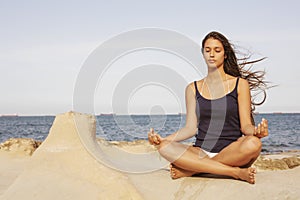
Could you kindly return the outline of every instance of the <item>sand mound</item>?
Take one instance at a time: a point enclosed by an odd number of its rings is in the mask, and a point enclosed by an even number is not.
[[[263,156],[261,156],[255,161],[254,166],[257,168],[261,170],[285,170],[294,168],[300,165],[300,158],[296,156],[289,157],[285,157],[280,159],[274,159]]]
[[[32,139],[28,138],[12,138],[0,144],[0,150],[8,151],[14,153],[18,153],[26,155],[32,155],[34,151],[38,148],[41,143],[40,141],[36,141]]]
[[[83,132],[96,142],[95,137],[95,118],[92,116],[70,112],[61,115],[57,115],[54,121],[47,138],[35,152],[32,156],[28,165],[23,172],[6,191],[1,198],[6,200],[13,199],[28,199],[32,200],[37,199],[49,200],[58,199],[115,199],[141,199],[139,194],[124,174],[109,168],[96,161],[86,150],[82,144],[78,136],[78,132]]]

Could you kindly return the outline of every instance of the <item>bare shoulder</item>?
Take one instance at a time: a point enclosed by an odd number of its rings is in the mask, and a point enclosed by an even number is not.
[[[200,86],[203,81],[203,79],[200,80],[189,83],[186,88],[186,92],[190,91],[194,93],[192,94],[196,94],[195,82],[196,82],[196,84],[199,90],[199,84]]]
[[[186,91],[185,89],[186,94],[191,93],[195,94],[195,89],[194,82],[189,83],[186,87]]]
[[[247,80],[243,78],[239,78],[238,87],[238,92],[243,91],[249,91],[249,84]]]

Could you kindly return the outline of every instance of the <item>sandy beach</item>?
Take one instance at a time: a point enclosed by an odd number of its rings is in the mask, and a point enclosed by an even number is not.
[[[46,140],[41,143],[30,139],[12,139],[0,144],[0,199],[20,199],[24,200],[39,199],[137,199],[239,199],[300,199],[300,155],[300,151],[296,151],[270,155],[261,155],[254,164],[257,169],[256,184],[252,185],[245,182],[225,177],[210,175],[203,175],[172,180],[169,174],[168,163],[159,156],[155,148],[146,141],[122,142],[108,142],[95,137],[95,118],[91,115],[70,112],[57,115]]]

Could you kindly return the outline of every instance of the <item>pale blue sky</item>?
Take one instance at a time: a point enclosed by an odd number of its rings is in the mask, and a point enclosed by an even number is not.
[[[233,42],[250,50],[258,56],[265,56],[269,58],[257,65],[255,69],[265,69],[267,73],[266,79],[279,86],[269,90],[266,103],[256,110],[262,112],[300,112],[299,76],[300,72],[299,58],[300,36],[300,3],[296,0],[281,1],[277,0],[261,1],[188,1],[64,1],[15,1],[0,1],[0,23],[1,27],[0,36],[0,89],[1,93],[0,104],[0,114],[9,114],[16,113],[25,115],[40,114],[55,114],[72,110],[73,92],[77,76],[84,62],[92,51],[105,41],[120,33],[140,28],[151,27],[173,30],[187,36],[196,42],[200,43],[205,34],[213,30],[220,31]],[[145,88],[128,100],[129,111],[133,113],[148,113],[151,108],[155,110],[160,103],[159,98],[151,98],[157,94],[161,95],[161,105],[166,112],[180,112],[176,98],[169,94],[164,95],[161,88]],[[119,72],[117,66],[122,66],[121,59],[106,78],[109,89],[109,83],[115,84],[118,80],[112,77]],[[107,102],[95,106],[98,112],[112,112]],[[188,75],[188,80],[193,81],[198,76]],[[123,64],[131,62],[125,59]],[[147,94],[147,99],[142,97]],[[147,56],[146,53],[139,56]],[[137,58],[132,55],[132,59]]]

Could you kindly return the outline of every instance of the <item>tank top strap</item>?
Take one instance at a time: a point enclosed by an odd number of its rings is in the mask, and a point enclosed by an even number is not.
[[[237,90],[238,87],[239,77],[237,77],[236,84],[234,90]]]
[[[195,90],[196,92],[196,96],[199,96],[200,94],[197,87],[197,83],[198,82],[194,81]]]

